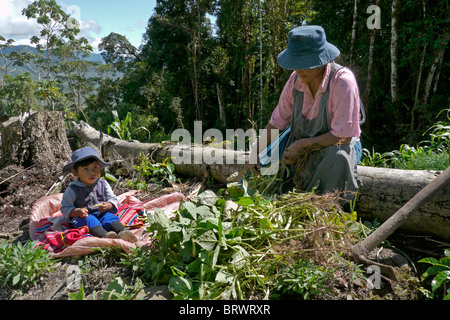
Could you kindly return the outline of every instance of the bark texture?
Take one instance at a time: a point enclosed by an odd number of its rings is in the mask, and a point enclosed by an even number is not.
[[[13,164],[25,167],[36,165],[38,166],[43,165],[56,166],[70,160],[72,152],[70,148],[64,126],[64,121],[61,112],[51,112],[41,111],[32,114],[25,118],[10,119],[7,123],[3,123],[0,168]]]
[[[356,207],[355,209],[360,217],[372,218],[377,218],[381,221],[385,221],[389,218],[411,199],[421,190],[438,176],[441,172],[417,170],[404,170],[381,168],[375,168],[358,166],[358,178],[362,183],[357,196]],[[409,230],[421,234],[433,234],[446,239],[450,239],[450,185],[447,186],[436,193],[424,204],[408,217],[406,221],[402,222],[401,228]]]

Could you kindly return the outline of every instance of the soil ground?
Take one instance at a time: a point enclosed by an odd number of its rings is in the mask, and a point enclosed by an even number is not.
[[[434,237],[408,234],[400,230],[388,239],[391,248],[378,249],[373,254],[372,258],[386,264],[396,265],[394,259],[400,255],[409,262],[409,268],[402,273],[404,278],[400,283],[395,283],[388,279],[383,278],[383,288],[375,292],[368,292],[366,288],[353,279],[348,279],[337,277],[330,293],[322,298],[331,300],[363,298],[368,299],[398,299],[403,300],[420,299],[417,289],[419,285],[418,279],[426,266],[416,262],[425,257],[442,257],[444,249],[449,247],[448,243]],[[43,167],[24,168],[12,165],[0,170],[0,240],[7,240],[14,244],[20,242],[24,243],[30,239],[28,232],[31,207],[36,200],[47,194],[54,184],[61,179],[61,168]],[[83,275],[83,282],[87,295],[95,290],[99,291],[103,289],[117,276],[132,279],[133,275],[115,264],[113,257],[109,258],[102,255],[91,255],[86,257],[74,257],[62,259],[55,270],[41,278],[34,287],[28,288],[23,292],[16,291],[0,290],[0,300],[13,299],[26,300],[67,299],[70,289],[60,285],[65,282],[67,277],[67,265],[77,265],[79,259],[83,259],[85,265],[89,264],[91,272]],[[147,289],[141,297],[147,299],[171,299],[166,286]],[[155,185],[153,189],[137,196],[143,201],[160,195],[166,191],[161,187]],[[120,179],[111,185],[115,193],[120,194],[131,189],[124,186],[126,179]],[[188,194],[195,183],[187,180],[183,185],[182,192]],[[62,186],[63,191],[70,181],[65,181]],[[213,190],[222,186],[209,185]],[[295,248],[295,244],[291,244],[290,250]]]

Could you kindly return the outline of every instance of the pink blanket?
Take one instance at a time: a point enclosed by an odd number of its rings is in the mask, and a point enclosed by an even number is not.
[[[31,211],[29,232],[31,240],[37,240],[41,245],[54,252],[54,257],[62,257],[80,255],[91,253],[98,247],[117,246],[122,247],[125,252],[129,253],[131,248],[135,248],[138,246],[150,245],[153,239],[148,234],[143,232],[145,229],[142,224],[136,218],[136,208],[143,209],[150,215],[155,208],[161,208],[170,218],[178,208],[181,200],[188,201],[181,192],[176,192],[143,202],[142,202],[134,196],[140,191],[131,191],[118,196],[119,207],[122,209],[119,214],[120,219],[140,240],[136,243],[130,243],[121,239],[106,239],[89,236],[85,229],[69,229],[67,225],[62,222],[60,209],[61,205],[62,193],[41,198],[34,203]],[[48,227],[48,232],[41,232]]]

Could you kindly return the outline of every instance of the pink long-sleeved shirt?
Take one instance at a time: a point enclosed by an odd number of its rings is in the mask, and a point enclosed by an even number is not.
[[[341,68],[336,73],[335,77],[331,80],[329,98],[329,114],[331,133],[337,137],[360,137],[360,102],[358,86],[354,75],[348,68]],[[303,115],[306,119],[311,120],[317,117],[321,97],[330,79],[330,73],[331,69],[330,64],[327,64],[323,79],[315,97],[313,97],[308,85],[302,82],[298,76],[295,82],[296,75],[295,70],[291,75],[284,88],[280,96],[278,105],[273,112],[269,123],[281,130],[287,127],[290,123],[293,106],[293,88],[298,90],[304,92]]]

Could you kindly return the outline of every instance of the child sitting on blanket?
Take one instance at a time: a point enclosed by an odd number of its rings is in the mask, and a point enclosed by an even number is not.
[[[96,149],[89,147],[85,147],[74,151],[72,158],[72,162],[64,166],[63,172],[67,173],[72,172],[77,179],[69,184],[63,196],[61,204],[61,212],[67,222],[72,224],[74,228],[78,228],[87,226],[91,235],[101,238],[119,238],[131,242],[138,242],[137,237],[123,225],[115,214],[118,210],[116,197],[107,181],[99,177],[102,169],[111,164],[101,160]]]

